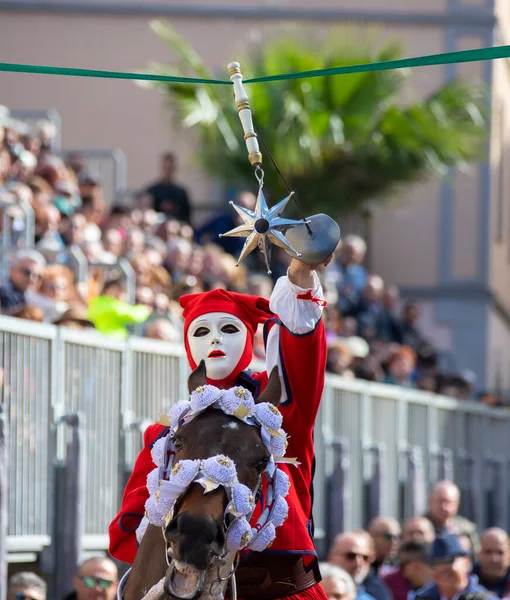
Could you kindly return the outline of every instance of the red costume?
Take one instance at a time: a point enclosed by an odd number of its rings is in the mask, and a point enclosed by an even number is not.
[[[313,539],[312,510],[312,485],[314,466],[313,428],[323,390],[327,349],[323,321],[319,318],[314,329],[305,334],[293,334],[269,309],[268,300],[217,290],[206,293],[181,297],[180,303],[184,308],[185,329],[184,334],[185,344],[191,367],[195,367],[189,349],[186,332],[190,324],[197,316],[214,312],[227,312],[236,316],[249,328],[245,351],[231,377],[221,381],[209,380],[212,384],[224,389],[239,384],[250,389],[256,398],[267,385],[267,372],[253,373],[245,371],[252,359],[253,336],[259,323],[264,322],[265,339],[272,327],[279,326],[280,373],[286,389],[286,399],[279,407],[283,417],[283,427],[289,436],[286,456],[297,458],[301,466],[281,465],[292,481],[288,497],[289,517],[278,530],[276,539],[269,549],[261,553],[247,552],[242,562],[246,567],[258,567],[263,556],[279,555],[282,562],[297,556],[301,557],[303,570],[312,574],[316,583],[320,580],[317,566],[318,562]],[[149,495],[146,485],[147,474],[155,468],[150,453],[155,440],[167,433],[168,429],[160,425],[151,425],[145,432],[143,449],[138,457],[124,493],[121,509],[109,527],[111,556],[131,564],[137,552],[137,540],[135,532],[144,515],[144,505]],[[309,588],[294,595],[284,591],[273,597],[326,600],[323,589],[312,581]],[[315,302],[319,305],[320,299],[308,294],[306,298],[297,300],[298,303]],[[260,515],[256,510],[252,521]]]

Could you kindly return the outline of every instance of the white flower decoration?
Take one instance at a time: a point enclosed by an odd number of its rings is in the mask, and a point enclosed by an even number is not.
[[[279,468],[277,468],[275,472],[273,485],[274,487],[274,492],[275,496],[279,496],[286,497],[289,491],[290,487],[290,480],[286,472]]]
[[[165,468],[167,459],[167,436],[160,438],[155,442],[151,451],[152,460],[158,467]]]
[[[162,526],[166,523],[160,511],[155,497],[151,495],[145,504],[146,515],[150,522],[152,524],[156,526]]]
[[[160,484],[160,469],[161,468],[157,467],[148,474],[147,479],[147,488],[151,496],[156,494]]]
[[[287,501],[281,496],[277,496],[270,514],[268,521],[272,523],[275,528],[281,526],[287,518],[289,509]]]
[[[216,483],[230,486],[237,482],[237,471],[234,462],[229,458],[223,455],[220,455],[208,458],[202,462],[202,470],[206,477]]]
[[[247,546],[250,541],[252,534],[252,530],[250,525],[246,518],[242,517],[231,524],[226,535],[226,543],[227,551],[241,550]]]
[[[274,540],[276,536],[276,532],[275,527],[272,522],[267,522],[260,530],[260,531],[253,536],[251,542],[249,543],[249,547],[251,550],[259,552],[265,550]],[[256,530],[252,529],[253,534]]]
[[[235,416],[242,420],[246,419],[252,415],[255,408],[254,400],[250,391],[242,387],[238,386],[224,391],[222,396],[218,402],[224,413]]]
[[[255,406],[255,416],[258,421],[265,427],[274,431],[278,431],[281,427],[283,420],[283,418],[280,412],[276,407],[269,403],[263,402]]]
[[[172,430],[175,431],[179,428],[180,422],[182,418],[191,408],[191,404],[189,401],[181,400],[174,404],[171,408],[168,414],[169,422],[170,420]]]
[[[232,488],[232,498],[226,509],[228,512],[237,517],[247,516],[253,512],[255,499],[250,489],[243,484],[239,483]]]
[[[184,489],[192,483],[199,471],[202,462],[198,460],[182,460],[174,465],[170,473],[169,484],[174,487]]]
[[[210,385],[200,386],[193,391],[190,396],[190,402],[193,413],[199,413],[216,402],[222,394],[222,391],[217,387]]]
[[[277,457],[282,457],[285,455],[288,443],[285,432],[280,428],[278,431],[281,437],[276,436],[272,435],[270,439],[270,453]]]

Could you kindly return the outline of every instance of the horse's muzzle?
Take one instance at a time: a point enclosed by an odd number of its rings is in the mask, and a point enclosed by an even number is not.
[[[206,571],[211,565],[212,558],[223,553],[225,541],[225,536],[222,525],[213,519],[199,515],[184,512],[179,514],[171,521],[166,530],[165,535],[167,540],[172,546],[172,555],[175,560],[185,563],[198,571]]]

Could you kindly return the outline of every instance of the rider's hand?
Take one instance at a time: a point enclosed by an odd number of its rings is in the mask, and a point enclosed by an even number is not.
[[[301,288],[306,289],[310,289],[314,287],[314,280],[312,272],[318,270],[319,268],[327,266],[331,261],[333,257],[332,253],[329,258],[320,265],[309,265],[302,262],[297,259],[292,259],[289,268],[288,275],[291,282]]]

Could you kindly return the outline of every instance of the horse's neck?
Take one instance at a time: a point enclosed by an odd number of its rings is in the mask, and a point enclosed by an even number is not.
[[[161,528],[149,525],[143,537],[137,553],[125,587],[123,600],[139,600],[144,597],[151,587],[158,583],[165,575],[167,567],[165,556],[166,552],[165,544]]]

